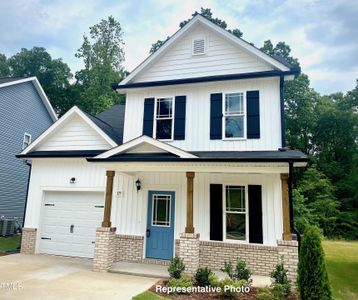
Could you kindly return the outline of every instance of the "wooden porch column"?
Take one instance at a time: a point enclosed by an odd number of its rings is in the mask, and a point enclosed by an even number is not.
[[[195,173],[193,172],[186,172],[187,182],[187,205],[186,224],[185,233],[194,233],[193,220],[193,182],[195,175]]]
[[[104,214],[103,218],[102,227],[111,227],[111,222],[110,220],[112,203],[113,185],[113,180],[115,175],[115,171],[108,171],[107,169],[106,174],[107,179],[106,182],[106,190],[105,201]]]
[[[281,174],[281,178],[282,196],[282,201],[283,221],[283,232],[282,239],[285,240],[292,240],[290,226],[290,206],[289,201],[288,180],[288,174]]]

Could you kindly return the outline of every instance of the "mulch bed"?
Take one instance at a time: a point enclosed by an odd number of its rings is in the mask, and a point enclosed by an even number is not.
[[[258,288],[252,287],[250,288],[250,292],[248,293],[242,293],[238,296],[234,298],[229,298],[222,295],[214,292],[206,293],[179,294],[178,295],[158,293],[156,291],[156,287],[157,285],[166,286],[168,281],[166,280],[159,280],[157,283],[152,286],[149,290],[154,293],[160,296],[170,299],[176,299],[181,300],[186,299],[191,300],[204,299],[202,300],[209,299],[215,299],[219,300],[224,299],[231,299],[250,300],[257,299],[256,297],[257,291],[258,293]],[[285,300],[299,300],[299,298],[297,294],[292,294]]]

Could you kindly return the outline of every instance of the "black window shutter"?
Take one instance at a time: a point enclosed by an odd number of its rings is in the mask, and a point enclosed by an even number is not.
[[[250,139],[259,139],[260,137],[260,97],[258,89],[257,91],[248,91],[246,95],[247,107],[247,138]]]
[[[174,128],[174,140],[184,140],[185,138],[185,127],[186,107],[186,96],[176,96],[175,99],[175,107]]]
[[[143,125],[143,135],[147,135],[148,136],[153,137],[153,128],[154,108],[154,98],[145,98],[144,101],[144,106]]]
[[[222,185],[220,184],[210,184],[210,240],[214,240],[221,241],[223,240],[223,217],[222,208],[223,202],[222,204],[223,199],[222,198],[223,192]]]
[[[262,214],[262,189],[261,185],[249,185],[248,187],[249,217],[249,243],[258,243],[263,244],[263,237]]]
[[[218,139],[222,139],[222,94],[220,93],[214,93],[216,94],[211,94],[210,99],[210,139],[213,140]]]

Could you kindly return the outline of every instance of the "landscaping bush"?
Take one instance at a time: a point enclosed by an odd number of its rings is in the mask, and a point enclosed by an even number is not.
[[[170,260],[170,264],[168,268],[168,271],[171,278],[180,279],[182,272],[185,270],[185,266],[182,259],[176,256]]]
[[[241,289],[241,292],[243,292],[242,289],[244,289],[248,284],[246,280],[242,280],[236,281],[226,277],[224,280],[220,281],[219,287],[220,285],[221,289],[221,293],[224,297],[228,297],[232,298],[237,296],[241,293],[239,291],[236,291],[236,289]],[[232,287],[232,289],[231,289],[228,287]]]
[[[237,262],[235,269],[234,269],[232,264],[231,261],[227,262],[224,263],[224,267],[220,270],[227,274],[231,280],[237,281],[240,280],[244,280],[248,282],[250,282],[251,275],[251,271],[246,266],[246,264],[244,260],[238,259]]]
[[[209,285],[213,287],[217,287],[221,286],[221,283],[217,275],[213,273],[210,273],[208,277],[209,283]]]
[[[298,275],[298,287],[302,299],[314,299],[325,300],[332,299],[331,289],[329,283],[324,258],[324,254],[321,243],[321,235],[319,229],[313,226],[308,226],[304,232],[299,254]]]
[[[282,286],[284,290],[284,296],[288,296],[290,294],[291,290],[291,286],[290,281],[287,276],[287,271],[284,267],[284,265],[282,261],[278,262],[280,263],[277,263],[275,270],[270,274],[273,281],[273,286],[278,285]]]
[[[276,283],[272,285],[272,288],[267,287],[259,289],[257,295],[256,293],[256,298],[262,300],[281,300],[285,299],[285,288],[283,285]]]
[[[168,282],[168,287],[177,288],[188,288],[193,287],[193,278],[187,275],[184,275],[178,279],[176,278],[170,278]],[[188,292],[182,291],[181,290],[180,294],[185,294]]]
[[[205,287],[210,285],[209,279],[209,275],[212,274],[212,271],[207,267],[203,268],[199,268],[196,273],[195,276],[195,281],[196,285]]]

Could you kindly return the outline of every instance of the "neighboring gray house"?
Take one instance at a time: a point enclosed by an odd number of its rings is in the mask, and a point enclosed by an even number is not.
[[[36,77],[30,77],[28,78],[0,78],[0,185],[0,216],[11,217],[16,217],[22,223],[23,220],[27,189],[28,177],[31,166],[14,157],[58,119],[39,82]]]

